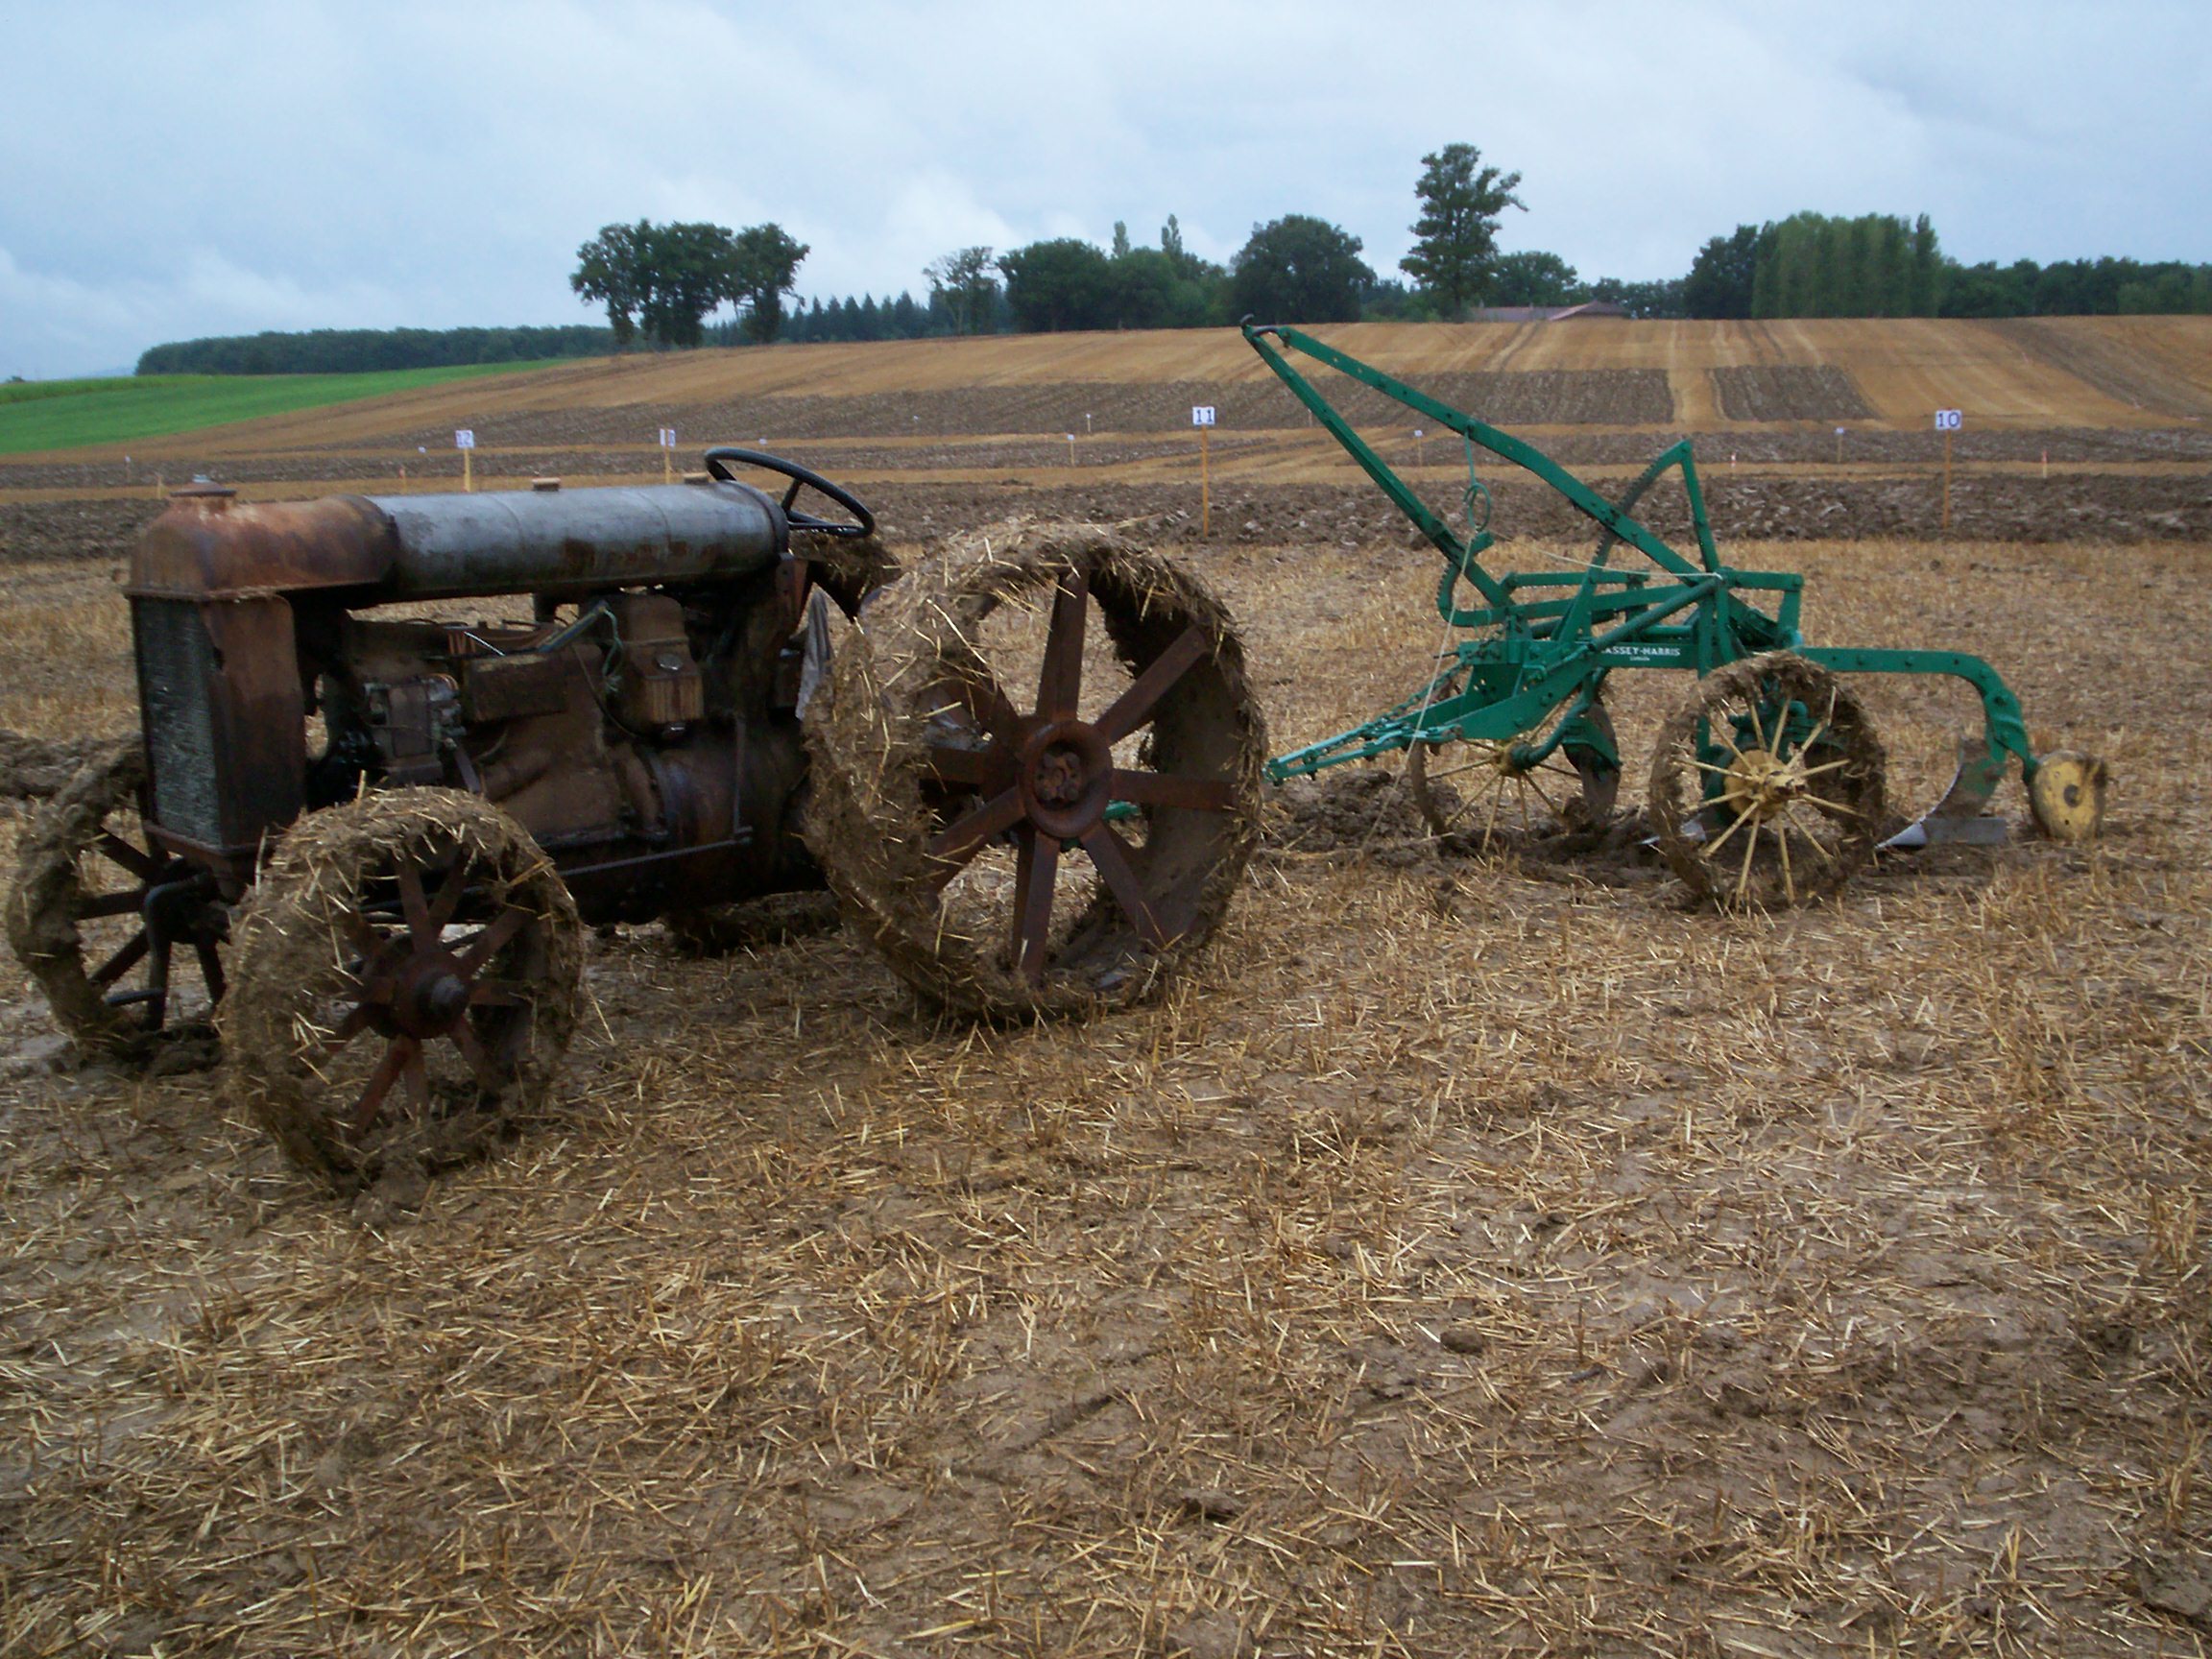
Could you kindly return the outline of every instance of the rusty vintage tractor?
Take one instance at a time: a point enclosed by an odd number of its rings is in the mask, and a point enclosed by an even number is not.
[[[709,938],[727,905],[826,886],[903,977],[943,1007],[983,1018],[1096,1010],[1141,998],[1183,966],[1220,923],[1256,835],[1264,735],[1227,614],[1193,580],[1161,558],[1096,527],[1016,525],[956,541],[895,580],[861,501],[805,468],[761,452],[719,448],[685,485],[246,503],[211,485],[183,491],[140,540],[128,572],[143,733],[84,770],[27,831],[6,919],[12,943],[82,1048],[140,1057],[218,1027],[231,1085],[298,1162],[348,1187],[401,1157],[436,1164],[469,1153],[524,1118],[548,1089],[576,1017],[587,925],[665,920],[678,934]]]

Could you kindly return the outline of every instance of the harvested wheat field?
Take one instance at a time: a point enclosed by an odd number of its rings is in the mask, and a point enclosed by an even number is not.
[[[589,1005],[552,1110],[487,1162],[340,1204],[291,1172],[212,1073],[76,1070],[13,963],[1,970],[0,1648],[12,1653],[1531,1654],[2193,1653],[2212,1637],[2208,1099],[2212,547],[1839,541],[1732,546],[1733,563],[1808,571],[1811,638],[1978,649],[2008,674],[2038,737],[2102,751],[2119,777],[2107,837],[2086,851],[2032,841],[1886,863],[1827,906],[1740,918],[1693,909],[1630,833],[1585,860],[1469,855],[1424,840],[1392,771],[1356,768],[1282,791],[1224,935],[1162,1001],[1094,1022],[994,1028],[933,1020],[853,935],[803,925],[719,958],[685,958],[657,926],[592,941]],[[1309,741],[1405,693],[1436,642],[1431,559],[1363,526],[1183,549],[1238,617],[1277,747]],[[123,615],[104,564],[14,566],[0,725],[48,735],[124,729],[132,718]],[[1908,805],[1940,787],[1962,702],[1914,685],[1869,695]],[[1615,676],[1631,781],[1682,681]]]
[[[1882,861],[1830,903],[1733,917],[1690,906],[1633,811],[1679,676],[1616,673],[1607,692],[1627,762],[1623,821],[1580,837],[1431,840],[1394,761],[1281,788],[1223,933],[1160,1000],[1092,1022],[984,1026],[934,1016],[822,905],[773,906],[721,956],[687,955],[659,925],[591,936],[582,1022],[548,1109],[485,1160],[336,1200],[288,1167],[215,1070],[82,1067],[12,960],[0,971],[0,1652],[151,1654],[1423,1655],[2191,1654],[2212,1646],[2212,801],[2210,333],[2194,318],[2010,325],[1851,324],[1341,330],[1339,344],[1544,431],[1543,446],[1617,489],[1675,430],[1697,431],[1714,523],[1733,565],[1806,572],[1809,640],[1978,651],[2020,694],[2036,746],[2102,753],[2117,778],[2102,841],[1950,850]],[[1112,522],[1172,552],[1228,605],[1277,751],[1315,741],[1414,690],[1439,644],[1434,561],[1228,335],[1068,337],[717,353],[570,368],[151,445],[0,465],[1,855],[84,745],[137,720],[115,565],[157,505],[146,470],[209,469],[254,498],[395,484],[448,425],[473,424],[493,486],[659,476],[651,431],[775,444],[861,490],[903,550],[1021,512]],[[1898,808],[1931,804],[1977,710],[1946,684],[1865,682]],[[1584,556],[1557,504],[1518,477],[1496,493],[1509,565]],[[1393,428],[1374,435],[1437,499],[1457,498],[1459,457]],[[1923,407],[1968,402],[1948,536]],[[1184,406],[1218,403],[1210,525],[1199,511]],[[1646,512],[1663,535],[1686,530],[1679,493]]]

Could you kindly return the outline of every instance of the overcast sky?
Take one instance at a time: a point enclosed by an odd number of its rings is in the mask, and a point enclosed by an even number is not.
[[[776,221],[809,246],[801,295],[926,293],[922,267],[948,249],[1071,234],[1106,244],[1118,218],[1145,244],[1173,212],[1191,250],[1225,262],[1260,221],[1314,213],[1363,238],[1369,264],[1390,276],[1407,249],[1421,155],[1460,139],[1523,178],[1527,213],[1507,213],[1503,246],[1558,252],[1586,277],[1679,276],[1706,237],[1791,211],[1931,213],[1947,252],[1967,261],[2103,254],[2212,261],[2212,5],[1976,0],[1396,5],[1384,0],[794,5],[714,0],[105,5],[0,2],[0,373],[45,377],[129,369],[143,349],[166,340],[269,329],[598,321],[566,287],[578,245],[614,220]]]

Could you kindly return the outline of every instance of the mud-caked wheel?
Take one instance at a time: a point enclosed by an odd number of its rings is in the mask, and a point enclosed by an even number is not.
[[[1594,701],[1570,736],[1550,757],[1530,764],[1525,759],[1526,742],[1447,739],[1437,743],[1417,742],[1407,751],[1407,782],[1411,802],[1434,836],[1481,855],[1516,849],[1542,836],[1600,827],[1612,816],[1621,777],[1617,742],[1604,704]]]
[[[404,1159],[431,1169],[477,1155],[543,1101],[573,1028],[582,981],[582,930],[571,896],[545,855],[515,819],[472,796],[438,788],[379,793],[303,818],[288,833],[235,918],[231,981],[221,1022],[233,1089],[297,1164],[348,1190]]]
[[[1141,999],[1189,962],[1222,922],[1256,840],[1265,733],[1226,610],[1190,576],[1116,533],[1096,526],[1012,524],[964,538],[873,597],[806,718],[812,766],[806,837],[840,900],[899,974],[929,999],[956,1013],[991,1017],[1084,1012]]]
[[[228,917],[213,877],[155,845],[145,833],[142,806],[147,772],[143,744],[132,737],[96,754],[33,819],[19,847],[15,878],[6,902],[6,927],[13,953],[42,988],[57,1022],[84,1052],[119,1060],[145,1059],[176,1039],[195,1040],[211,1060],[212,1012],[226,990],[221,949]]]
[[[1677,876],[1702,900],[1732,907],[1787,906],[1836,892],[1871,857],[1886,816],[1883,750],[1860,703],[1836,675],[1791,653],[1775,652],[1736,662],[1704,678],[1661,732],[1650,776],[1647,805],[1662,852]]]

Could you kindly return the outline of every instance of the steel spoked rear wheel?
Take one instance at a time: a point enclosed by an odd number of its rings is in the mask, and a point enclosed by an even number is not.
[[[955,1012],[989,1015],[1075,1012],[1136,1000],[1203,946],[1224,916],[1255,840],[1264,732],[1225,611],[1186,573],[1108,530],[1068,526],[1007,527],[968,538],[876,596],[808,718],[813,768],[808,837],[834,888],[904,979]]]
[[[228,916],[212,877],[153,844],[145,832],[142,805],[147,773],[143,745],[133,737],[92,758],[37,815],[24,837],[5,915],[11,947],[46,994],[56,1022],[85,1051],[119,1058],[144,1058],[167,1038],[206,1038],[227,980],[219,948],[227,933]]]
[[[1650,779],[1649,806],[1663,854],[1692,891],[1710,902],[1733,907],[1788,905],[1836,892],[1871,857],[1886,818],[1883,751],[1861,706],[1837,676],[1791,653],[1773,653],[1735,663],[1707,677],[1661,732]]]
[[[222,1022],[236,1088],[293,1160],[346,1189],[372,1179],[398,1158],[431,1169],[477,1154],[544,1098],[573,1027],[581,981],[582,929],[566,887],[522,827],[493,806],[455,791],[410,788],[373,796],[305,818],[290,832],[239,915],[232,989]]]

